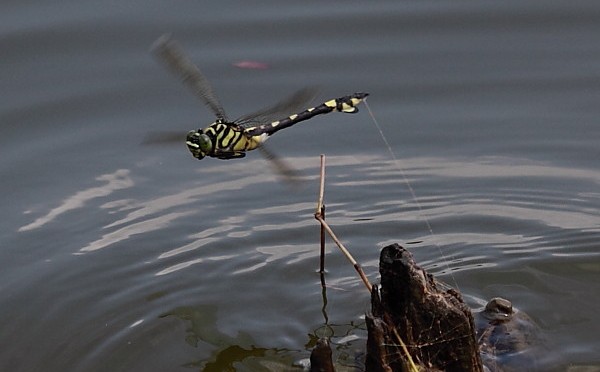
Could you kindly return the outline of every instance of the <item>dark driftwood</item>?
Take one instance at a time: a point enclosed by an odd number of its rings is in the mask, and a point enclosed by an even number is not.
[[[332,351],[329,344],[328,340],[324,338],[320,338],[315,347],[311,353],[310,358],[311,367],[310,372],[335,372],[332,359]]]
[[[463,301],[459,293],[452,289],[442,289],[437,285],[432,276],[416,265],[411,254],[396,243],[384,248],[381,253],[380,262],[381,286],[379,293],[374,287],[372,294],[372,314],[367,316],[367,327],[368,331],[366,371],[413,371],[416,364],[420,371],[475,372],[483,371],[476,338],[474,322],[470,309]],[[412,367],[407,352],[415,363]]]

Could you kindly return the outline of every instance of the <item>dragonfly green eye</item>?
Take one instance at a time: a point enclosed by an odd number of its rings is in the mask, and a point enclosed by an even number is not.
[[[188,148],[194,157],[200,160],[204,158],[208,154],[212,151],[213,145],[210,137],[200,131],[190,131],[187,135],[186,140],[186,144]]]

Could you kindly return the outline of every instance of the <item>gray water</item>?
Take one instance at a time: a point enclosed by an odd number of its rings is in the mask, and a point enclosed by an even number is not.
[[[507,297],[539,325],[544,345],[536,371],[563,371],[578,365],[588,371],[600,371],[600,328],[595,318],[600,308],[600,166],[600,4],[596,1],[532,1],[234,2],[148,1],[5,1],[0,7],[0,119],[2,219],[0,229],[0,371],[70,371],[285,370],[307,358],[317,337],[330,335],[338,368],[360,367],[365,345],[364,313],[369,309],[369,295],[349,264],[333,245],[328,246],[325,296],[318,277],[318,227],[313,217],[318,188],[319,154],[327,154],[327,220],[376,284],[379,249],[395,241],[410,248],[419,264],[450,285],[459,288],[475,309],[494,296]],[[149,45],[164,32],[172,32],[209,77],[231,118],[259,109],[304,86],[320,86],[319,101],[363,90],[371,93],[368,102],[392,150],[390,154],[364,105],[356,115],[332,113],[282,131],[269,141],[270,149],[301,170],[307,180],[299,187],[286,187],[257,152],[237,161],[194,160],[183,145],[142,145],[146,134],[165,131],[185,132],[208,125],[215,116],[148,54]],[[236,68],[241,61],[263,62],[267,69]]]

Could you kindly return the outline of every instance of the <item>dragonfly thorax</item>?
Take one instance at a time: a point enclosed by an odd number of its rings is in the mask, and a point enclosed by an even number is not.
[[[214,146],[212,141],[210,137],[202,132],[202,130],[193,130],[188,133],[186,139],[186,144],[189,150],[195,158],[199,160],[210,154]]]

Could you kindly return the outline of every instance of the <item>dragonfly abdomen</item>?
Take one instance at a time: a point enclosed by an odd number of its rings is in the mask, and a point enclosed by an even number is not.
[[[255,136],[263,134],[271,135],[276,132],[282,129],[287,128],[302,121],[310,119],[315,116],[328,113],[334,111],[349,113],[354,113],[358,112],[358,108],[356,107],[364,98],[368,96],[368,93],[354,93],[354,94],[335,99],[330,100],[318,106],[308,109],[297,114],[291,115],[281,120],[246,129],[246,132],[251,136]]]

